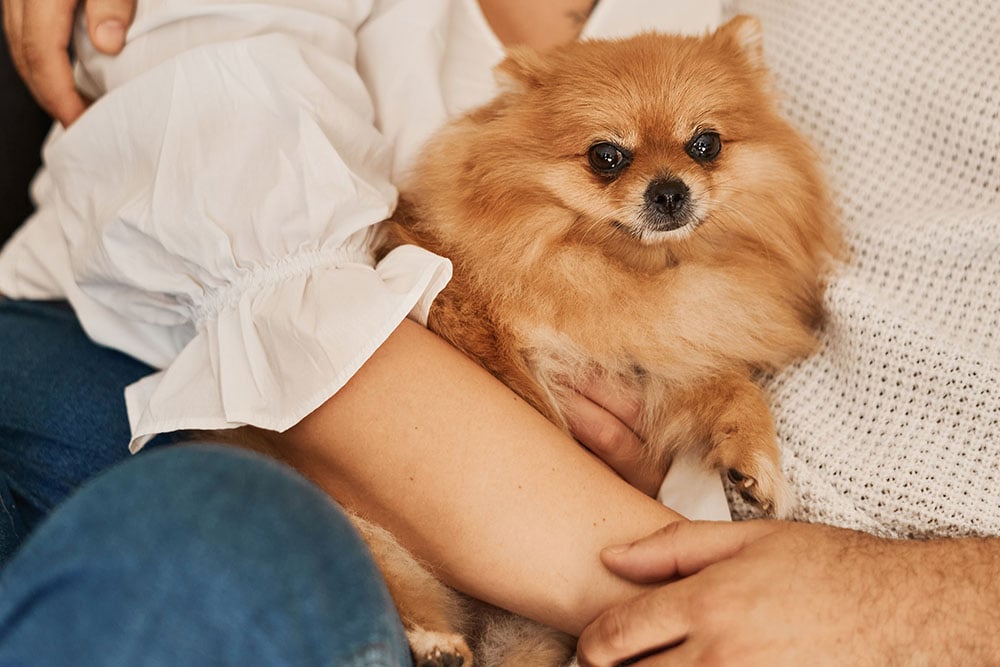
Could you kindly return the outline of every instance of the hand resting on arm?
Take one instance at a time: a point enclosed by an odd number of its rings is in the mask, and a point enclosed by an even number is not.
[[[632,544],[606,550],[601,557],[610,570],[634,582],[657,587],[605,613],[582,634],[578,648],[581,663],[587,667],[609,667],[631,657],[669,648],[637,663],[643,665],[727,664],[735,659],[747,665],[804,665],[989,664],[1000,654],[996,629],[1000,616],[1000,539],[889,540],[854,531],[810,524],[756,521],[741,523],[679,522]]]

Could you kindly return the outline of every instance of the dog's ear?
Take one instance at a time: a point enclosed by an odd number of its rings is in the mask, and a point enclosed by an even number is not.
[[[506,58],[496,67],[494,71],[501,88],[508,90],[524,90],[541,87],[545,77],[545,67],[543,58],[534,50],[528,47],[516,46],[508,49]]]
[[[763,30],[759,20],[755,17],[747,15],[737,15],[716,30],[715,35],[717,39],[725,40],[739,49],[752,67],[759,69],[765,68],[764,43]]]

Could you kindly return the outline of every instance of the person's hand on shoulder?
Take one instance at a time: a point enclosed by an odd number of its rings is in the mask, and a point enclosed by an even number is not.
[[[86,103],[74,86],[73,75],[68,51],[77,4],[77,0],[3,0],[4,27],[14,65],[41,106],[64,126],[68,126],[82,114],[86,107]],[[89,38],[99,51],[111,55],[119,53],[125,44],[126,32],[134,17],[136,0],[83,0]]]

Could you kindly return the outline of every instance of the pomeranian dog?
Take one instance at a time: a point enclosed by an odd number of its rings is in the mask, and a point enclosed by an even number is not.
[[[697,452],[706,466],[726,473],[739,491],[766,511],[780,515],[787,503],[773,419],[755,378],[807,354],[815,344],[814,329],[821,318],[824,277],[842,246],[813,149],[778,113],[764,61],[760,24],[742,15],[703,38],[645,34],[626,40],[577,42],[544,54],[515,48],[498,68],[503,91],[491,102],[448,125],[429,141],[377,252],[379,259],[401,244],[416,244],[452,260],[455,276],[432,306],[428,327],[478,361],[559,426],[568,428],[564,408],[573,389],[593,380],[641,396],[642,412],[636,428],[645,443],[650,464],[661,469],[681,450]],[[408,629],[418,665],[470,665],[473,655],[459,634],[469,626],[456,597],[395,545],[391,534],[358,520],[387,578]],[[567,660],[573,642],[558,637],[527,641],[522,627],[517,644],[475,659],[479,664],[556,665]]]

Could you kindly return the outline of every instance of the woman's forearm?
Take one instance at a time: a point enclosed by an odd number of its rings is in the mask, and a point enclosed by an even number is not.
[[[638,538],[680,516],[630,486],[471,360],[419,325],[406,320],[340,392],[279,439],[280,455],[324,487],[336,499],[392,530],[400,541],[434,568],[446,582],[471,595],[575,634],[605,608],[635,594],[639,588],[607,573],[597,556],[602,547]]]

